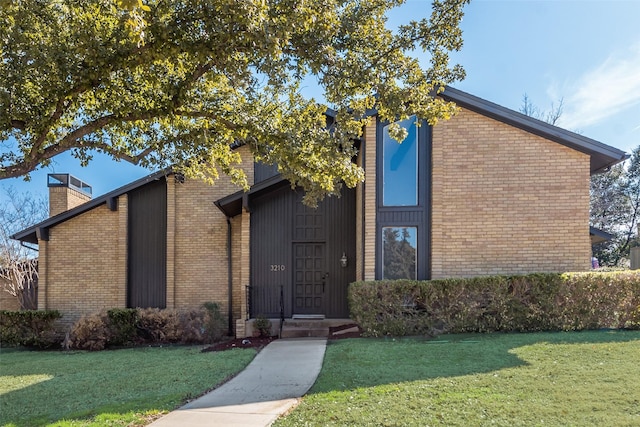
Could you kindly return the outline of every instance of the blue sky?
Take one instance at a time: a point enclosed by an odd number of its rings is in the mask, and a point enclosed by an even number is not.
[[[454,55],[452,59],[466,68],[467,78],[453,87],[515,110],[520,108],[524,93],[542,110],[549,110],[552,104],[564,99],[564,110],[560,126],[628,152],[640,144],[640,4],[640,0],[474,0],[466,8],[462,25],[465,43],[461,52]],[[50,168],[33,173],[31,182],[15,179],[0,181],[0,187],[11,186],[37,195],[46,194],[46,173],[70,173],[93,186],[94,196],[98,196],[148,174],[148,170],[123,162],[114,162],[103,156],[96,156],[96,160],[84,168],[69,155],[58,156]],[[391,27],[430,14],[430,2],[426,0],[408,0],[406,4],[390,14],[388,23]]]

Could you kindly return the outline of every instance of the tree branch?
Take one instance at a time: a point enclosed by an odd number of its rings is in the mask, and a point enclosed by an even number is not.
[[[26,125],[25,121],[21,120],[12,119],[10,123],[12,128],[18,129],[21,130],[25,130],[26,126]]]
[[[26,157],[21,161],[0,169],[0,179],[19,177],[32,171],[43,161],[74,148],[80,148],[79,142],[82,138],[103,128],[113,123],[122,123],[143,120],[150,120],[170,114],[192,118],[205,118],[218,121],[230,130],[238,129],[236,124],[213,113],[204,111],[196,111],[178,110],[171,112],[159,110],[150,110],[122,116],[112,115],[102,116],[76,129],[64,137],[57,143],[40,150],[32,149]],[[133,156],[115,149],[109,144],[95,142],[90,145],[81,147],[91,149],[99,149],[115,158],[127,161],[133,164],[139,164],[141,160],[153,152],[156,148],[150,147]]]

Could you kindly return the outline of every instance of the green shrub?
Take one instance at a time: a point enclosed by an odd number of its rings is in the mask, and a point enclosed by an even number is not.
[[[395,281],[357,282],[349,286],[349,301],[352,318],[362,327],[365,334],[371,336],[433,334],[444,332],[459,333],[466,332],[575,330],[609,328],[640,328],[640,272],[627,272],[548,274],[534,274],[523,276],[502,276],[424,281],[399,280]]]
[[[61,313],[56,310],[37,310],[15,311],[3,311],[0,311],[0,341],[3,346],[24,346],[38,348],[49,348],[60,343],[62,339],[62,334],[56,326],[56,321],[62,317]]]
[[[137,334],[138,310],[134,309],[127,309],[115,308],[107,311],[107,316],[109,321],[110,339],[110,345],[126,345],[134,341]]]
[[[271,321],[262,315],[256,317],[254,324],[254,330],[257,331],[260,337],[270,337],[271,335],[272,324]]]
[[[204,330],[205,338],[210,342],[220,341],[225,331],[225,320],[220,311],[220,308],[218,304],[214,302],[204,302],[203,307],[206,311]]]

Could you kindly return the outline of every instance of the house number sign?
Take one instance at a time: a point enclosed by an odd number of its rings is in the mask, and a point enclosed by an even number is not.
[[[285,265],[276,264],[272,264],[271,266],[270,264],[270,271],[273,272],[278,272],[285,271]]]

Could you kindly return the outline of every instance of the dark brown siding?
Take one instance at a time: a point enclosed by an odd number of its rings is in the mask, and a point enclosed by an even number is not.
[[[294,300],[293,289],[296,271],[295,264],[294,246],[307,243],[316,243],[322,245],[323,260],[321,264],[325,277],[323,301],[318,307],[328,318],[348,317],[347,294],[348,284],[355,280],[355,190],[346,190],[341,198],[332,197],[325,200],[314,210],[301,205],[302,192],[296,192],[286,187],[255,199],[252,204],[251,233],[251,264],[252,316],[263,315],[269,317],[278,317],[280,309],[280,286],[283,286],[285,316],[290,317],[294,312],[293,304]],[[343,252],[347,256],[349,265],[345,268],[341,267],[340,262]]]
[[[128,280],[127,305],[132,308],[139,307],[147,307],[166,308],[166,258],[167,208],[166,185],[165,180],[161,179],[139,188],[128,193]]]
[[[348,284],[355,281],[356,253],[355,240],[356,238],[355,189],[345,189],[341,198],[332,197],[325,200],[325,212],[327,271],[329,275],[327,279],[327,287],[325,303],[327,309],[326,316],[332,318],[349,318],[347,299]],[[342,268],[340,262],[343,253],[347,256],[347,268]]]
[[[254,179],[255,183],[259,183],[265,180],[274,176],[278,175],[278,168],[276,164],[272,165],[268,165],[261,163],[254,163]]]
[[[287,202],[290,200],[291,191],[287,186],[276,191],[254,199],[252,203],[251,228],[251,278],[252,316],[262,315],[272,317],[279,317],[280,286],[284,286],[284,300],[289,301],[291,297],[290,261],[292,257],[291,249],[292,217],[292,204]],[[291,307],[285,304],[285,315],[290,318],[291,312]]]

